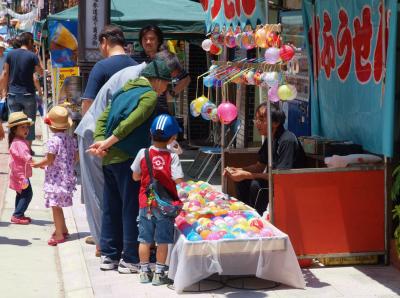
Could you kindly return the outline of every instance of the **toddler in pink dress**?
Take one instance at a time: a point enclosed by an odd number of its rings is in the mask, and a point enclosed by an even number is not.
[[[9,188],[15,190],[16,192],[15,210],[11,218],[11,223],[18,224],[29,224],[32,218],[24,216],[33,196],[32,188],[29,179],[32,175],[30,147],[26,138],[28,135],[30,127],[34,122],[22,112],[15,112],[10,114],[7,127],[9,128],[9,136],[8,134],[10,160],[9,165],[10,169],[9,180]]]
[[[47,244],[54,246],[65,241],[68,236],[68,230],[66,226],[62,208],[72,206],[72,198],[76,183],[76,178],[74,172],[74,166],[77,156],[77,141],[65,131],[71,126],[72,121],[68,114],[67,109],[61,106],[56,106],[49,111],[44,121],[50,128],[53,134],[46,144],[46,157],[42,160],[33,164],[33,167],[46,167],[45,174],[44,190],[45,196],[45,204],[47,208],[52,208],[55,227],[55,231]]]

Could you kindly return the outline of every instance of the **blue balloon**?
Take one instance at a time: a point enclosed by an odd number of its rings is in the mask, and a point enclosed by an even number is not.
[[[201,241],[202,239],[202,237],[197,233],[193,231],[191,232],[186,236],[189,241]]]
[[[233,234],[229,233],[226,233],[223,237],[223,239],[235,239],[236,238]]]
[[[186,229],[185,227],[183,231],[182,231],[185,236],[189,235],[192,231],[193,233],[193,230],[191,226],[187,226]]]
[[[213,87],[215,79],[213,76],[206,76],[203,78],[203,82],[204,86],[209,87],[207,88]]]
[[[211,120],[210,115],[211,117],[211,110],[212,112],[213,108],[216,108],[215,104],[210,102],[206,102],[203,106],[201,111],[201,115],[204,120]]]

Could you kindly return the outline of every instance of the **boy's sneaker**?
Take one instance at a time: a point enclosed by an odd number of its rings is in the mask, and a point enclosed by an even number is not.
[[[121,259],[118,265],[118,272],[122,274],[128,274],[135,273],[139,273],[140,269],[140,265],[138,264],[130,263],[126,262],[122,259]]]
[[[150,283],[152,281],[153,273],[150,271],[140,271],[139,276],[140,283]]]
[[[169,284],[171,282],[168,276],[165,272],[161,272],[163,273],[154,273],[152,281],[152,285],[157,286],[165,284]]]
[[[118,264],[118,260],[113,260],[110,258],[106,256],[101,256],[100,263],[100,269],[103,270],[113,270],[117,268]]]

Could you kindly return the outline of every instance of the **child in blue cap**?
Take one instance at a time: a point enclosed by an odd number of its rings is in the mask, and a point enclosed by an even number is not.
[[[148,149],[141,149],[138,153],[131,167],[133,174],[132,176],[135,181],[141,181],[139,196],[139,214],[138,218],[139,226],[139,234],[138,239],[139,243],[140,273],[139,277],[141,283],[147,283],[152,282],[153,285],[160,285],[168,282],[166,260],[168,252],[168,244],[173,243],[174,239],[174,218],[165,216],[160,212],[154,199],[147,196],[147,189],[151,180],[147,166],[145,154],[145,150],[149,150],[149,157],[153,175],[175,200],[181,204],[179,200],[176,188],[176,184],[181,183],[184,176],[178,155],[167,149],[167,145],[172,143],[180,132],[180,128],[175,118],[167,114],[163,114],[156,117],[152,123],[150,131],[152,136],[152,141],[153,145]],[[154,275],[149,268],[150,246],[154,241],[157,245],[156,259],[157,261]]]

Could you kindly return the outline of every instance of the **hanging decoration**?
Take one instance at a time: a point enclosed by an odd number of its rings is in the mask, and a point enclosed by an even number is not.
[[[208,72],[198,77],[197,87],[199,87],[199,79],[202,78],[203,82],[203,95],[204,93],[204,88],[208,88],[209,97],[211,88],[221,88],[222,96],[222,102],[217,107],[214,103],[210,102],[206,96],[202,95],[191,102],[190,109],[192,116],[196,117],[201,116],[205,120],[218,121],[224,124],[229,124],[236,119],[238,114],[237,107],[226,98],[229,98],[227,85],[228,83],[252,85],[267,89],[268,99],[272,102],[294,100],[297,96],[297,91],[295,86],[286,83],[286,75],[299,73],[299,65],[296,55],[296,48],[289,44],[283,44],[280,36],[281,28],[281,24],[266,24],[264,25],[258,25],[254,31],[250,26],[246,26],[243,30],[238,26],[233,32],[233,26],[226,30],[215,30],[211,33],[209,38],[203,41],[202,48],[214,55],[219,55],[222,51],[223,46],[230,48],[239,47],[248,50],[255,48],[260,48],[265,49],[263,57],[257,58],[223,62],[214,61]]]

